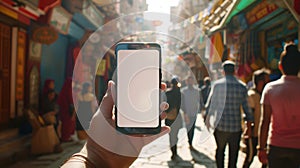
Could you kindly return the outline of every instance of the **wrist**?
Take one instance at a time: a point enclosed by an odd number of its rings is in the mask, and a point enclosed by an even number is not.
[[[255,148],[259,151],[267,151],[267,147],[256,146],[258,147]]]
[[[107,167],[129,167],[136,159],[136,157],[123,156],[112,152],[107,150],[95,143],[92,139],[88,139],[85,148],[86,146],[85,150],[83,150],[80,152],[87,153],[88,153],[89,158],[91,162],[93,162],[98,168],[98,166]]]

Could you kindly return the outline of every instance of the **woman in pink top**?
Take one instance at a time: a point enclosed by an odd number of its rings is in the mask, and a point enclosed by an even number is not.
[[[258,149],[259,151],[259,160],[263,163],[268,163],[270,168],[280,167],[299,168],[300,164],[300,110],[299,112],[300,104],[300,80],[297,76],[300,68],[300,53],[295,45],[288,45],[282,53],[280,57],[279,68],[284,76],[279,79],[266,85],[263,92],[261,100],[261,104],[263,104],[263,119],[260,132]],[[270,123],[272,122],[269,148],[269,152],[266,151],[269,128]]]

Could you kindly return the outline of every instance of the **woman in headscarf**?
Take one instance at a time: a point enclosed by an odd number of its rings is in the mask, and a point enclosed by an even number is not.
[[[70,141],[72,141],[71,136],[72,135],[74,134],[75,128],[75,110],[72,95],[72,80],[71,78],[67,78],[65,81],[60,93],[58,97],[57,103],[58,103],[60,110],[60,118],[62,122],[62,132],[61,141],[65,142]]]
[[[48,98],[48,94],[49,90],[56,90],[54,89],[55,87],[55,81],[52,79],[49,78],[45,80],[44,83],[43,89],[41,95],[40,99],[41,105],[43,105],[45,100]],[[40,106],[40,114],[44,113],[43,112],[43,108],[44,107]],[[57,93],[55,93],[55,102],[57,99]]]
[[[49,78],[50,79],[46,79],[44,83],[43,92],[42,91],[44,97],[45,96],[47,95],[49,90],[54,90],[55,86],[55,84],[54,80]]]

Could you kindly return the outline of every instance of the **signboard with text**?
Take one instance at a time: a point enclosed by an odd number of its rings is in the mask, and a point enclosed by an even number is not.
[[[258,4],[249,11],[246,14],[246,18],[249,25],[251,25],[255,23],[271,13],[277,9],[278,7],[274,4],[273,3],[271,4],[266,1],[262,1],[262,2]]]
[[[48,26],[43,26],[45,27],[39,27],[33,30],[32,36],[32,40],[39,43],[44,44],[48,44],[48,45],[53,43],[57,40],[58,36],[58,32],[52,27]]]
[[[18,34],[18,41],[17,52],[18,50],[17,59],[17,65],[16,70],[17,68],[16,75],[16,100],[22,101],[24,98],[24,87],[25,71],[24,73],[25,65],[25,60],[26,42],[26,32],[22,31],[19,31]]]

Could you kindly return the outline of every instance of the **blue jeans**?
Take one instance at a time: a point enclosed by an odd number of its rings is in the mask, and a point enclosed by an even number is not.
[[[270,148],[268,156],[269,164],[269,168],[284,168],[282,167],[289,168],[299,168],[300,166],[300,149],[296,149],[279,147],[274,146],[270,145]]]
[[[216,157],[217,168],[224,168],[224,158],[225,148],[228,143],[229,146],[229,159],[228,168],[236,168],[236,166],[238,155],[240,145],[239,145],[241,137],[241,131],[239,132],[225,132],[217,130],[215,130],[214,135],[217,146],[216,153],[215,157]]]

